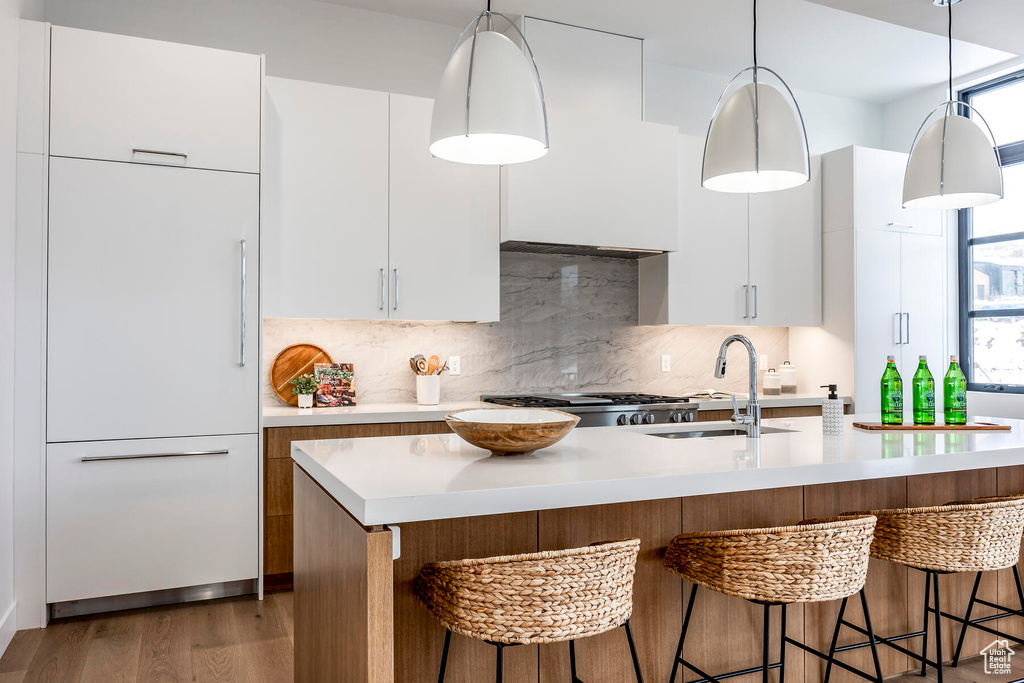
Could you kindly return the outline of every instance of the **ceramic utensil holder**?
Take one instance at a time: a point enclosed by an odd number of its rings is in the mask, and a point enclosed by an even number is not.
[[[440,375],[418,375],[416,378],[417,403],[421,405],[438,405],[440,397]]]

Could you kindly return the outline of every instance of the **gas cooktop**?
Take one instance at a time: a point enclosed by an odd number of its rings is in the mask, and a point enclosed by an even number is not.
[[[502,406],[522,408],[542,408],[557,409],[581,416],[579,427],[619,425],[646,425],[691,422],[696,421],[698,404],[690,402],[689,398],[626,392],[608,393],[578,393],[481,396],[482,401]]]
[[[535,407],[546,408],[593,407],[606,406],[610,408],[618,407],[677,404],[690,402],[688,398],[636,393],[621,392],[617,393],[574,393],[552,394],[483,396],[482,401],[510,407]]]

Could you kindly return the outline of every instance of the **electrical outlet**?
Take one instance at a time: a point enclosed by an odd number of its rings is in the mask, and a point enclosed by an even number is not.
[[[455,376],[461,374],[461,360],[460,356],[451,356],[448,358],[449,374]]]
[[[768,368],[768,354],[761,354],[759,357],[759,369],[762,371],[766,371]]]
[[[670,372],[671,368],[671,355],[661,355],[661,372]]]

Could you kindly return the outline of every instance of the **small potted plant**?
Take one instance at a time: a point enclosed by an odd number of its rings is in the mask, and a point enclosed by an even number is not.
[[[317,389],[317,384],[314,375],[310,374],[304,374],[289,380],[292,385],[292,394],[297,396],[299,408],[312,408],[314,395]]]

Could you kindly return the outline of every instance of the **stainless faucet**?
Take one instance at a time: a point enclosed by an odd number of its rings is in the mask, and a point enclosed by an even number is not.
[[[761,409],[757,399],[756,387],[757,383],[757,357],[755,349],[752,343],[747,337],[738,334],[729,336],[721,345],[715,368],[715,377],[720,379],[725,377],[727,349],[733,342],[740,342],[745,346],[749,356],[749,394],[745,414],[740,414],[736,395],[732,397],[734,412],[731,420],[734,425],[741,425],[745,427],[748,438],[756,439],[761,437]]]

